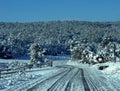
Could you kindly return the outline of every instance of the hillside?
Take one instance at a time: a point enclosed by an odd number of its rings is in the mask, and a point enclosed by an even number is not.
[[[101,42],[104,37],[112,37],[112,40],[119,42],[120,42],[120,22],[97,22],[79,21],[50,21],[46,22],[37,22],[25,23],[21,23],[15,22],[17,23],[4,22],[0,22],[0,50],[4,50],[1,48],[6,47],[9,52],[12,50],[13,57],[17,57],[24,54],[28,53],[28,49],[31,44],[34,43],[39,43],[42,47],[47,49],[46,54],[50,55],[65,54],[69,54],[69,43],[68,43],[70,39],[85,40],[90,43],[92,42],[96,42],[97,43]]]

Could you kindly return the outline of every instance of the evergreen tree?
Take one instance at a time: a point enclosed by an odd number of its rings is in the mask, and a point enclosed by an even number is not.
[[[45,51],[43,50],[39,44],[32,44],[30,47],[30,53],[31,59],[31,63],[36,65],[36,64],[40,63],[40,64],[44,63],[44,55]]]

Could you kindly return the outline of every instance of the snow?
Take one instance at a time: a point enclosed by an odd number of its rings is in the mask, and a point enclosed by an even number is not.
[[[120,90],[120,62],[115,62],[117,63],[111,62],[106,62],[108,63],[97,64],[93,66],[92,67],[96,69],[98,69],[99,66],[109,66],[105,69],[103,70],[99,70],[109,79],[110,84],[111,82],[112,84],[117,90],[118,91]]]
[[[49,60],[53,60],[53,67],[33,68],[35,69],[27,69],[25,74],[24,74],[20,76],[19,73],[15,73],[8,75],[7,75],[4,77],[0,79],[0,90],[5,91],[14,91],[16,89],[20,89],[18,88],[29,86],[27,87],[32,86],[38,82],[39,80],[44,79],[44,78],[56,73],[57,72],[59,72],[62,68],[57,67],[57,66],[62,65],[71,65],[76,67],[85,68],[90,68],[94,70],[92,70],[95,75],[97,71],[97,74],[101,75],[101,72],[108,78],[111,83],[115,83],[112,85],[115,85],[120,88],[119,84],[120,82],[120,63],[118,62],[115,63],[111,62],[103,63],[101,64],[91,65],[79,63],[82,60],[76,61],[71,61],[69,56],[48,56],[45,58],[51,59]],[[26,60],[20,59],[16,60],[18,59],[13,60],[13,59],[10,60],[0,59],[0,63],[8,63],[12,61],[18,61],[25,62],[29,62],[29,60],[25,59]],[[100,66],[102,66],[105,65],[109,66],[109,67],[103,70],[98,70],[99,65]]]
[[[100,71],[108,77],[111,78],[120,80],[120,62],[115,62],[117,63],[112,62],[108,62],[99,64],[93,65],[84,64],[84,65],[78,62],[81,60],[77,61],[72,61],[70,60],[65,64],[74,66],[79,67],[83,67],[87,68],[88,67],[93,68],[99,71]],[[108,66],[106,69],[102,70],[98,70],[98,66],[99,68],[101,66]]]
[[[115,62],[117,63],[111,62],[106,62],[108,63],[97,64],[92,67],[95,67],[96,69],[100,66],[109,66],[105,69],[100,71],[109,77],[111,77],[116,78],[120,80],[120,62]]]
[[[84,64],[80,63],[81,61],[82,60],[74,61],[69,60],[66,64],[69,65],[76,66],[74,67],[86,68],[90,67],[89,64]]]
[[[64,65],[65,65],[67,61],[69,58],[69,56],[59,56],[55,57],[51,56],[47,56],[46,58],[50,58],[50,60],[53,60],[53,67],[45,67],[41,68],[27,69],[25,73],[26,74],[24,74],[20,76],[18,72],[16,73],[15,73],[8,75],[4,75],[3,78],[0,78],[0,90],[7,91],[11,89],[15,89],[19,88],[23,86],[30,85],[34,82],[36,83],[39,79],[43,79],[43,78],[53,74],[59,71],[60,70],[62,69],[55,66]],[[4,63],[5,64],[9,63],[13,61],[26,62],[28,63],[30,61],[27,59],[8,59],[10,60],[6,59],[8,60],[4,59],[0,59],[0,63]]]
[[[26,83],[26,84],[41,77],[43,77],[43,76],[52,74],[58,71],[60,69],[54,68],[56,67],[50,68],[52,67],[47,67],[45,68],[37,68],[29,70],[26,70],[26,74],[24,76],[24,74],[20,76],[19,73],[15,73],[10,75],[10,76],[2,78],[1,80],[0,78],[0,90],[5,89],[12,88],[10,87],[15,87],[22,84]]]
[[[119,85],[120,81],[120,62],[115,62],[117,63],[112,62],[108,62],[99,64],[93,65],[84,64],[84,65],[80,63],[78,62],[80,61],[73,61],[69,60],[67,63],[67,65],[70,65],[83,68],[92,68],[95,72],[99,72],[100,75],[102,71],[102,73],[106,76],[104,77],[107,77],[111,83],[114,83],[112,84],[116,86],[114,87],[120,88],[120,83]],[[98,66],[99,68],[101,66],[108,66],[108,68],[106,68],[103,70],[98,70]]]

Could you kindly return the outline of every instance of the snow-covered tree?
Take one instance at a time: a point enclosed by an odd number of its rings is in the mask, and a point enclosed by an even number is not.
[[[33,43],[30,47],[30,51],[31,63],[36,65],[36,64],[40,63],[44,63],[44,56],[45,50],[43,50],[39,44],[34,43],[34,45]]]
[[[106,38],[106,36],[102,41],[102,46],[105,47],[109,44],[110,40],[110,38]]]
[[[107,51],[109,54],[109,59],[110,57],[111,61],[116,62],[116,57],[117,57],[116,53],[117,47],[116,45],[118,45],[114,42],[110,42],[107,47]]]
[[[80,44],[80,41],[78,41],[74,39],[75,40],[71,40],[69,41],[70,45],[71,56],[71,60],[73,60],[73,61],[82,59],[82,53],[85,48],[85,45],[84,44]]]

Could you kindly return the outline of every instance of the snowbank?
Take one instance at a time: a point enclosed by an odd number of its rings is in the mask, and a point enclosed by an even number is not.
[[[91,65],[79,63],[79,61],[73,61],[69,60],[67,63],[67,65],[71,65],[79,67],[88,67],[93,68],[98,70],[99,67],[102,66],[109,66],[103,70],[99,70],[100,71],[108,77],[113,79],[120,80],[120,62],[115,62],[117,63],[111,62],[104,63],[93,65]]]
[[[97,64],[93,66],[94,68],[98,69],[99,66],[110,66],[105,69],[100,71],[103,73],[108,77],[113,79],[120,80],[120,62],[115,62],[117,63],[111,62],[106,62],[108,63]]]

